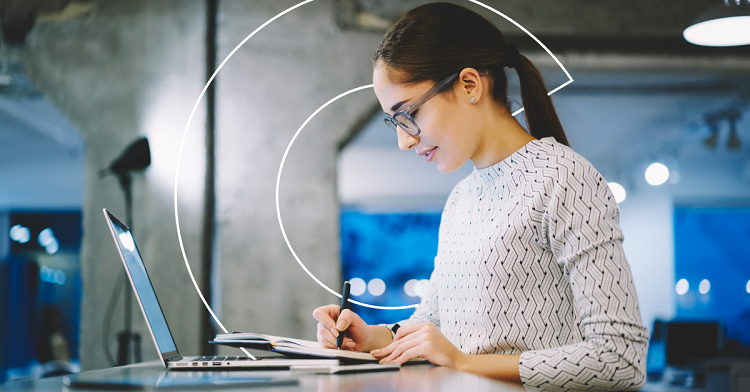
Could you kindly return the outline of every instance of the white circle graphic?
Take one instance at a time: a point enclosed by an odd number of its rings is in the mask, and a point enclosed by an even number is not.
[[[174,202],[175,222],[179,244],[184,262],[194,287],[204,305],[214,320],[224,332],[228,332],[210,307],[197,284],[189,264],[180,230],[177,196],[180,162],[187,133],[199,104],[211,84],[219,72],[232,56],[251,38],[261,30],[277,19],[301,6],[309,3],[314,0],[305,0],[281,12],[261,25],[240,42],[222,61],[206,83],[194,105],[185,127],[178,151],[175,174],[173,202]],[[277,178],[276,191],[276,199],[277,215],[282,233],[288,247],[298,263],[309,276],[325,289],[340,298],[341,294],[327,287],[314,276],[304,265],[294,251],[286,235],[281,218],[279,204],[279,185],[284,161],[294,141],[303,128],[317,113],[336,100],[356,91],[373,87],[370,84],[353,89],[339,95],[326,103],[313,113],[300,127],[288,145],[281,162]],[[547,94],[550,95],[573,82],[572,77],[552,52],[538,39],[526,29],[512,19],[495,9],[475,0],[467,0],[493,12],[511,22],[529,36],[549,54],[565,73],[569,80]],[[350,298],[350,302],[371,308],[382,309],[402,309],[416,307],[417,304],[403,306],[387,307],[371,305],[355,301]],[[525,109],[522,108],[513,113],[514,116]],[[243,349],[248,356],[253,357],[247,351]]]

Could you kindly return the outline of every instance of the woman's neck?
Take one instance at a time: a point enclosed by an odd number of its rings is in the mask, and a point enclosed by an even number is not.
[[[528,133],[517,121],[508,110],[501,108],[493,108],[493,110],[482,110],[481,112],[485,114],[481,123],[483,125],[480,130],[480,139],[474,155],[470,158],[475,167],[479,169],[488,167],[502,161],[531,141],[536,139]]]

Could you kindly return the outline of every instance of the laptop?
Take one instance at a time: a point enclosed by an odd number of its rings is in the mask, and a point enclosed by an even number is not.
[[[269,358],[241,356],[237,357],[209,356],[201,356],[183,357],[179,353],[165,318],[130,229],[105,209],[103,209],[105,217],[118,249],[119,253],[152,337],[157,351],[164,366],[170,369],[177,369],[196,370],[196,368],[278,368],[289,369],[295,366],[339,366],[339,359],[315,359]]]

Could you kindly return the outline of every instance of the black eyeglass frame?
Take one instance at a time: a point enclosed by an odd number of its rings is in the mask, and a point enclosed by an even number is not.
[[[417,136],[421,133],[421,129],[420,129],[412,115],[419,107],[427,101],[451,86],[460,74],[460,71],[451,75],[439,82],[424,94],[414,103],[408,107],[383,119],[387,126],[396,133],[398,128],[399,127],[411,136]],[[409,128],[409,124],[399,120],[399,118],[403,118],[412,124],[416,130],[416,133],[412,133]]]

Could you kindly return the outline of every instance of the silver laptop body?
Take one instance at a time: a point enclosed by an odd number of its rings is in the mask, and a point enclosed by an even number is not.
[[[157,351],[164,366],[173,369],[196,370],[202,368],[279,368],[288,369],[295,366],[334,366],[339,364],[338,359],[320,359],[260,358],[254,359],[245,356],[239,357],[206,356],[198,357],[184,357],[180,355],[172,336],[139,252],[129,228],[105,209],[102,209],[119,253],[152,337]]]

